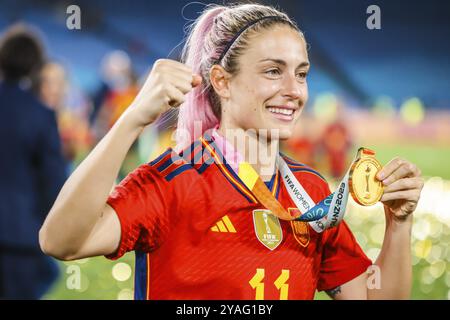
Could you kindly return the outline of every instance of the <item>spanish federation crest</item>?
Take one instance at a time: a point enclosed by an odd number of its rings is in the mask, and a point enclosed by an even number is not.
[[[303,221],[290,221],[294,237],[299,244],[304,247],[307,247],[310,241],[310,235],[308,227],[308,223]],[[295,208],[288,208],[288,210],[290,213],[292,209],[293,210],[295,211],[299,209]]]
[[[260,242],[270,250],[274,250],[281,243],[283,238],[283,234],[281,226],[278,218],[272,214],[270,210],[264,209],[258,209],[253,211],[253,219],[255,230],[256,236]]]

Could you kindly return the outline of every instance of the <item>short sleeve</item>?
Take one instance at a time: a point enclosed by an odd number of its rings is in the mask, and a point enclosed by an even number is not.
[[[317,288],[320,291],[333,289],[355,278],[367,270],[372,263],[357,242],[352,232],[346,222],[342,221],[338,226],[324,231],[323,238],[323,247],[321,264]],[[327,184],[325,184],[326,189],[325,191],[327,195],[331,193]]]
[[[175,212],[177,211],[174,193],[169,184],[159,173],[155,168],[148,164],[145,164],[140,166],[133,171],[118,185],[115,188],[108,198],[107,202],[115,211],[120,221],[121,227],[121,239],[118,249],[112,254],[105,256],[108,258],[114,260],[119,258],[129,251],[137,250],[147,252],[152,251],[159,247],[168,231]]]

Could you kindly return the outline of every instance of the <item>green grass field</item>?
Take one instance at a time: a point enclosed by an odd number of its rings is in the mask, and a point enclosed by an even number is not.
[[[132,297],[134,277],[134,253],[129,253],[123,258],[114,262],[101,257],[66,263],[60,263],[61,269],[60,279],[44,299],[128,299]],[[431,233],[424,239],[413,239],[412,247],[414,258],[414,283],[412,295],[412,299],[449,299],[450,293],[450,250],[447,246],[450,242],[450,227],[431,215],[425,213],[415,220],[415,228],[424,225],[429,225],[440,233]],[[450,147],[430,147],[418,145],[370,145],[377,153],[377,157],[382,164],[386,164],[389,160],[396,156],[400,156],[417,164],[425,177],[437,176],[450,180]],[[383,222],[378,219],[367,219],[362,223],[357,224],[349,212],[349,224],[365,252],[380,247],[379,236],[375,232]],[[70,269],[71,264],[81,272],[81,289],[69,289],[67,285],[71,278]],[[315,295],[317,299],[328,299],[325,293],[319,293]],[[112,270],[118,263],[122,263],[121,268],[116,267],[114,275]]]
[[[375,145],[369,146],[377,152],[377,158],[382,164],[386,164],[390,160],[396,156],[399,156],[408,160],[416,164],[422,171],[423,176],[431,177],[434,176],[438,176],[448,180],[450,180],[450,146],[433,146],[410,144],[412,145],[400,145],[396,144],[390,145],[382,144],[384,145]]]

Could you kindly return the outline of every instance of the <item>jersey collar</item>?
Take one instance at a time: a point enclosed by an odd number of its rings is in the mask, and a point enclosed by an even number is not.
[[[242,157],[227,140],[218,133],[214,128],[211,134],[205,132],[200,139],[201,142],[211,155],[216,165],[232,186],[236,189],[249,201],[253,203],[259,203],[237,174],[237,169],[241,160],[242,162]],[[269,189],[276,198],[278,198],[280,186],[280,175],[278,169],[269,182],[265,182]]]

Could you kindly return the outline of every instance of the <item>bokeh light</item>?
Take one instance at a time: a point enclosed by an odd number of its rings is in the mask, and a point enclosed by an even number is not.
[[[133,290],[129,289],[123,289],[118,293],[117,300],[132,300],[133,298]]]
[[[400,109],[400,114],[403,120],[408,124],[412,125],[416,125],[423,121],[423,120],[425,116],[425,109],[420,99],[416,98],[412,98],[407,100],[402,104],[402,105]]]
[[[128,280],[131,276],[132,272],[131,267],[126,263],[120,262],[116,264],[113,266],[112,271],[113,278],[117,280],[118,281],[124,281]]]
[[[338,106],[338,99],[334,94],[330,93],[324,93],[317,96],[314,103],[313,108],[314,115],[319,119],[323,121],[328,122],[332,121],[336,117]]]
[[[393,100],[390,97],[386,96],[381,96],[376,99],[376,100],[372,109],[373,114],[378,117],[381,118],[385,118],[389,119],[393,118],[396,114],[396,112]]]

